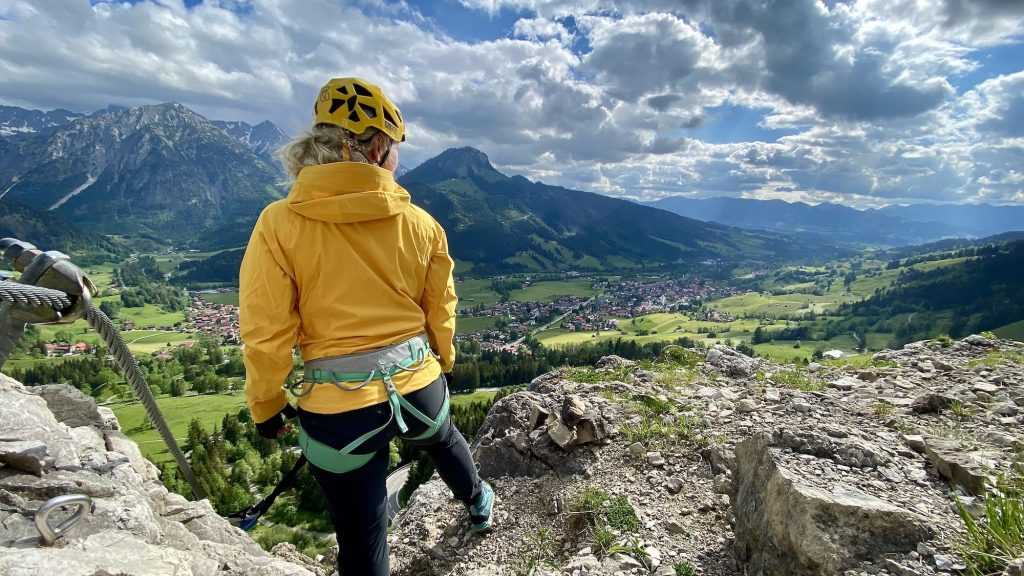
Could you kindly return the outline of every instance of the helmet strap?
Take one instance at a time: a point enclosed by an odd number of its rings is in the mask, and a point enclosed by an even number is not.
[[[392,147],[393,146],[389,143],[388,147],[386,151],[377,163],[378,167],[383,167],[385,162],[388,160]]]
[[[342,140],[342,155],[343,161],[351,161],[351,151],[348,142]]]

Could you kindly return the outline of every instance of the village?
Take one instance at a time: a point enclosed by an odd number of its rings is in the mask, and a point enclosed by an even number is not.
[[[524,338],[530,333],[548,328],[558,328],[571,332],[600,332],[618,330],[618,321],[648,314],[686,310],[706,299],[732,294],[734,290],[715,288],[701,279],[643,280],[601,280],[593,284],[598,294],[590,298],[575,296],[563,296],[549,302],[529,302],[507,301],[487,306],[478,306],[463,310],[461,314],[476,317],[500,318],[495,327],[461,334],[457,340],[477,342],[481,350],[517,353],[524,347]],[[711,310],[700,310],[698,319],[716,322],[729,322],[735,319],[730,315]]]
[[[692,310],[697,319],[716,322],[729,322],[735,319],[729,315],[712,310],[694,309],[697,304],[709,298],[726,296],[733,293],[733,289],[714,287],[702,279],[597,280],[594,285],[596,296],[559,296],[549,301],[529,301],[507,300],[491,304],[460,308],[459,318],[495,318],[492,325],[472,331],[460,331],[457,340],[477,342],[481,350],[517,353],[521,350],[526,336],[542,329],[557,328],[572,332],[600,332],[618,330],[618,321],[653,313]],[[219,340],[224,345],[240,345],[237,305],[211,303],[196,293],[192,293],[187,314],[188,321],[182,329]]]

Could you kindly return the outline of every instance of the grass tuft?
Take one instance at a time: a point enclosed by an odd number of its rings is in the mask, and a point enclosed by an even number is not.
[[[970,360],[967,364],[968,368],[982,367],[993,368],[1000,366],[1007,363],[1020,364],[1024,364],[1024,353],[1012,351],[1003,351],[999,350],[990,352],[983,357]]]
[[[693,566],[687,562],[679,562],[675,564],[674,563],[673,568],[675,576],[697,576],[697,573]]]
[[[581,520],[582,527],[589,530],[590,538],[599,554],[603,556],[619,551],[614,543],[619,534],[634,533],[640,530],[640,521],[634,509],[625,496],[611,496],[601,488],[593,487],[586,487],[570,502],[570,509],[576,517]]]
[[[630,382],[633,378],[633,369],[630,367],[622,367],[611,369],[598,369],[591,367],[571,367],[564,370],[564,376],[571,381],[587,384],[594,384],[604,382],[615,381]]]
[[[872,410],[875,416],[882,418],[886,418],[892,415],[896,408],[891,404],[881,401],[877,401],[872,406]]]
[[[795,369],[783,370],[772,375],[771,379],[778,385],[807,392],[818,391],[824,389],[824,384],[803,371]]]
[[[962,553],[968,565],[968,571],[971,576],[982,576],[1001,573],[1011,561],[1024,556],[1024,477],[1017,477],[1011,481],[1002,481],[996,489],[985,498],[984,516],[977,520],[968,512],[958,498],[956,502],[957,510],[965,526],[966,536],[962,546]]]

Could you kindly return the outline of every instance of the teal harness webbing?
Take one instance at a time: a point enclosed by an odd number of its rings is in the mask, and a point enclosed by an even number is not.
[[[359,389],[375,380],[381,381],[386,388],[391,414],[385,424],[363,434],[340,449],[334,448],[311,437],[299,425],[299,445],[308,460],[317,467],[333,473],[346,473],[364,466],[371,460],[375,453],[359,454],[354,452],[373,437],[387,429],[394,420],[400,431],[399,437],[408,440],[424,440],[436,434],[447,420],[450,410],[449,394],[446,386],[444,402],[434,418],[427,416],[399,393],[392,380],[393,375],[399,372],[413,372],[419,369],[430,351],[419,337],[380,352],[376,362],[376,367],[366,372],[335,371],[330,369],[314,368],[308,369],[303,382],[311,387],[318,384],[333,384],[343,390],[350,391]],[[409,429],[402,414],[403,410],[427,426],[424,432],[411,437],[403,436]],[[385,360],[404,345],[408,345],[409,354],[396,361]],[[359,383],[358,387],[346,387],[342,383]],[[343,363],[345,358],[334,359]],[[309,393],[308,389],[298,395]]]

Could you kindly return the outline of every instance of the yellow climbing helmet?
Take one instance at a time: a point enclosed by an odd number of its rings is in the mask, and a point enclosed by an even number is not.
[[[314,107],[315,123],[325,123],[339,126],[355,134],[362,134],[368,127],[374,127],[385,133],[394,141],[401,142],[405,140],[405,129],[404,122],[397,106],[385,96],[378,86],[359,78],[348,77],[331,79],[322,87]]]

